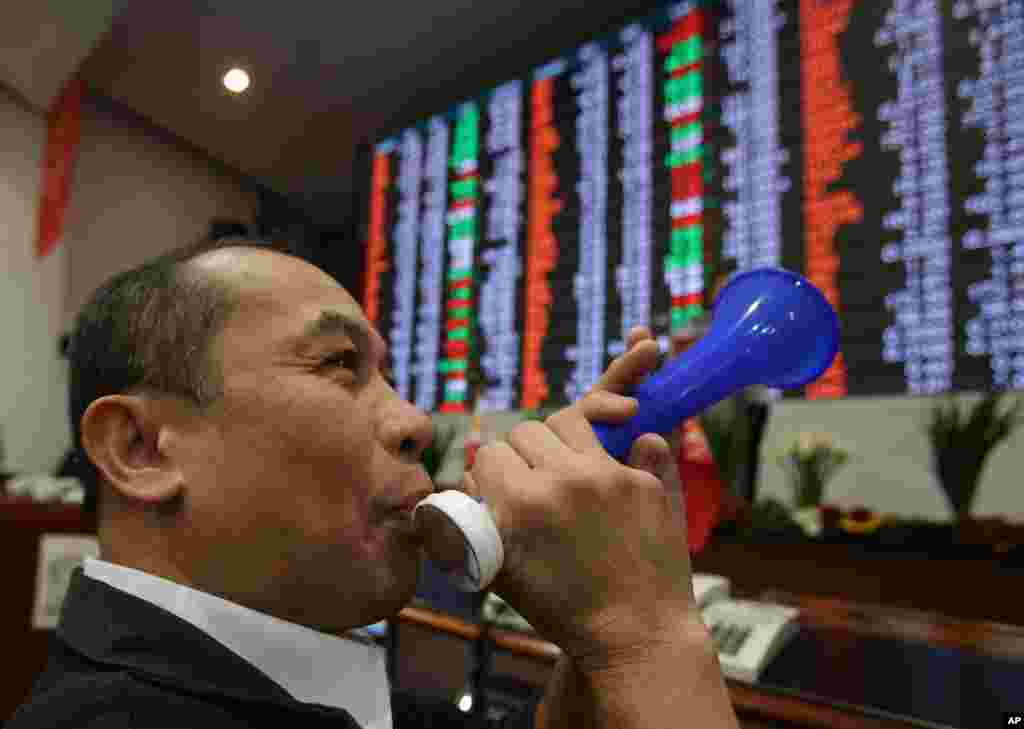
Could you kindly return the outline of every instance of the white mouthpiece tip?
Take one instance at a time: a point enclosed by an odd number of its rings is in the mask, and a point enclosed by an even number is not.
[[[466,556],[464,569],[449,574],[450,579],[457,588],[465,592],[482,591],[493,581],[503,564],[504,553],[502,541],[492,516],[486,505],[459,491],[448,490],[429,495],[415,506],[414,513],[421,508],[432,508],[444,514],[462,534],[466,543]]]

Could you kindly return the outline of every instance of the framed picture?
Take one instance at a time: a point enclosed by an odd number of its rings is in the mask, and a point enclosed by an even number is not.
[[[96,537],[84,535],[44,534],[40,536],[35,595],[32,619],[32,629],[48,630],[56,627],[64,599],[68,589],[72,571],[88,557],[99,557],[99,547]]]

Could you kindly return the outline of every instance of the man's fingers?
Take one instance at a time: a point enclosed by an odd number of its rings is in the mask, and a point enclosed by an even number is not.
[[[579,408],[588,422],[621,423],[636,415],[639,409],[639,404],[636,398],[610,392],[603,390],[595,389],[582,398],[578,403]]]
[[[658,346],[647,327],[638,326],[631,329],[627,339],[627,350],[613,361],[594,388],[578,402],[551,415],[545,422],[548,430],[574,451],[583,452],[603,447],[593,430],[591,423],[621,424],[638,413],[639,405],[636,399],[623,394],[637,384],[657,366],[659,357]],[[532,450],[530,433],[535,433],[532,429],[521,434],[521,443],[513,443],[517,451],[533,466],[544,467],[543,459],[550,457],[557,459],[564,457],[553,447],[542,448],[543,439],[536,442],[539,450]]]
[[[594,389],[569,408],[564,409],[550,416],[544,424],[575,452],[585,452],[603,448],[591,424],[595,423],[622,424],[639,412],[639,402],[634,398],[598,389]]]
[[[515,455],[532,468],[544,468],[556,470],[563,466],[570,455],[569,450],[574,448],[545,424],[534,421],[528,421],[518,425],[511,430],[507,438],[508,444],[514,451]]]
[[[621,424],[638,413],[639,405],[635,398],[624,395],[657,366],[659,357],[658,346],[647,327],[638,326],[631,329],[628,335],[626,351],[614,360],[591,391],[575,404],[552,415],[546,421],[546,425],[576,452],[583,452],[603,447],[590,424],[595,423]]]
[[[657,342],[652,339],[645,339],[613,360],[598,382],[595,388],[617,393],[624,393],[637,384],[648,374],[657,367],[659,354]]]
[[[669,445],[664,438],[656,434],[649,433],[641,436],[634,442],[627,461],[629,466],[652,474],[660,479],[664,469],[670,459]]]
[[[629,332],[626,345],[627,349],[631,349],[632,348],[644,340],[653,338],[649,328],[642,326],[635,326]]]
[[[474,479],[470,470],[464,470],[462,480],[458,490],[477,500],[479,500],[482,496],[479,487]]]
[[[467,491],[473,498],[482,497],[488,501],[487,484],[513,483],[530,478],[531,464],[508,442],[499,440],[489,443],[478,450],[471,471],[468,486],[474,489],[476,493]]]

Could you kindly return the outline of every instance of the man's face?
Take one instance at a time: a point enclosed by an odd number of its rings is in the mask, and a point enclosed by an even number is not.
[[[226,323],[210,354],[223,367],[224,395],[190,430],[184,462],[185,498],[178,564],[199,588],[288,620],[327,630],[367,624],[399,611],[414,595],[421,545],[412,529],[410,512],[397,507],[430,492],[433,487],[418,458],[431,439],[430,418],[397,396],[381,374],[387,356],[384,343],[350,295],[324,272],[298,259],[270,252],[232,249],[208,254],[194,262],[197,268],[222,275],[241,290],[240,307]]]

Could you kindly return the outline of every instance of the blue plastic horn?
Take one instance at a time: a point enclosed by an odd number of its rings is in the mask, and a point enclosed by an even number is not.
[[[592,424],[607,452],[624,462],[635,439],[645,433],[668,433],[690,417],[747,386],[759,384],[783,389],[800,387],[818,378],[834,360],[839,344],[838,316],[820,291],[802,277],[778,268],[759,268],[735,275],[718,295],[708,333],[637,386],[632,394],[639,400],[639,413],[622,425]],[[463,591],[485,590],[503,566],[503,541],[488,506],[455,489],[429,495],[418,504],[413,514],[429,554],[448,568],[453,584]]]
[[[639,413],[622,425],[596,423],[592,426],[607,451],[620,461],[625,461],[636,438],[646,433],[668,434],[688,418],[748,386],[762,385],[783,389],[799,388],[817,379],[831,364],[839,347],[839,324],[837,314],[820,290],[799,275],[783,269],[767,267],[744,271],[732,277],[716,298],[709,331],[691,347],[642,381],[631,394],[639,401]]]

